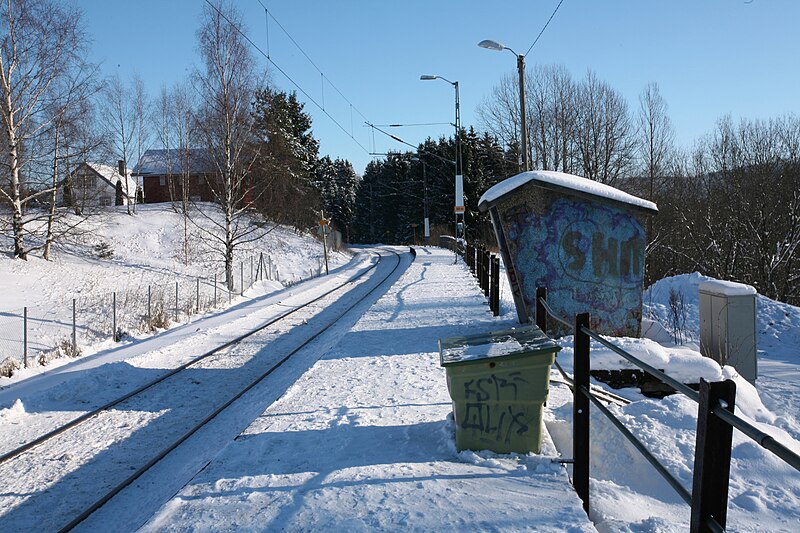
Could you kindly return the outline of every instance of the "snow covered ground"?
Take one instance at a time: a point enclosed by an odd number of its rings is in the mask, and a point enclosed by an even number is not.
[[[3,281],[0,296],[0,366],[9,359],[22,364],[23,342],[23,308],[27,306],[29,369],[17,368],[11,378],[0,376],[0,387],[68,362],[69,358],[55,358],[54,347],[72,340],[72,300],[76,300],[77,344],[83,356],[117,346],[110,340],[112,329],[112,295],[116,290],[117,324],[127,336],[126,342],[135,342],[151,334],[141,325],[147,313],[148,285],[151,290],[154,311],[162,302],[166,319],[174,325],[197,319],[196,315],[238,303],[243,281],[245,289],[257,278],[261,257],[266,265],[258,279],[272,279],[269,290],[277,290],[285,284],[314,276],[324,269],[323,246],[319,240],[282,226],[264,228],[262,237],[237,248],[234,260],[234,293],[229,295],[225,290],[222,257],[199,227],[189,222],[189,263],[184,262],[184,218],[174,211],[169,204],[147,204],[137,206],[135,216],[128,216],[124,206],[105,208],[79,226],[79,232],[60,241],[50,262],[33,253],[27,261],[14,260],[7,254],[0,254],[0,277]],[[351,258],[347,253],[333,252],[329,259],[331,269],[346,263]],[[46,367],[36,363],[40,350],[48,354]],[[12,248],[10,240],[0,235],[0,244],[5,251]],[[176,282],[179,286],[177,320],[174,319]],[[195,213],[196,224],[208,226],[208,222]],[[102,249],[111,253],[111,257],[100,257]],[[201,204],[198,208],[210,213],[209,206]]]
[[[420,249],[417,258],[399,281],[349,331],[338,345],[323,353],[316,364],[153,517],[143,530],[316,530],[339,531],[404,530],[431,531],[480,530],[592,531],[562,466],[553,462],[557,452],[548,438],[542,455],[501,457],[490,453],[456,452],[443,369],[438,365],[437,339],[492,328],[510,321],[494,319],[463,265],[452,265],[452,254],[436,249]]]
[[[546,429],[542,455],[498,455],[488,452],[456,452],[444,373],[438,363],[438,338],[506,328],[517,323],[508,287],[503,288],[502,315],[494,319],[463,263],[453,265],[451,252],[419,248],[417,258],[377,302],[360,310],[351,322],[318,339],[298,363],[193,442],[179,457],[167,458],[150,477],[145,477],[83,524],[84,530],[133,529],[144,523],[143,530],[386,530],[685,531],[690,510],[649,465],[596,410],[592,409],[591,523],[569,483],[569,469],[553,460],[571,457],[571,393],[555,370],[544,416]],[[81,386],[55,386],[57,373],[23,381],[0,392],[0,434],[5,448],[49,424],[48,417],[65,417],[79,410],[79,390],[107,394],[130,379],[129,368],[162,368],[166,361],[176,364],[185,353],[257,321],[259,309],[286,296],[265,294],[272,288],[265,286],[245,295],[229,316],[214,315],[174,329],[147,342],[100,352],[61,371]],[[621,339],[617,342],[633,353],[657,362],[675,377],[733,378],[738,384],[737,412],[799,453],[800,432],[797,424],[800,310],[759,297],[759,379],[753,388],[731,369],[701,358],[692,342],[679,346],[642,339]],[[800,474],[735,431],[727,528],[733,531],[800,531]],[[697,407],[679,394],[659,400],[645,398],[633,389],[618,391],[633,402],[612,409],[690,491]],[[645,298],[654,316],[664,319],[670,287],[685,292],[688,330],[696,340],[698,274],[661,280]],[[615,356],[593,344],[593,358],[598,365],[613,366]],[[565,337],[557,360],[571,371],[571,337]],[[316,290],[327,281],[321,277],[292,290]],[[132,410],[130,423],[142,424],[142,414]],[[221,450],[203,443],[223,442]],[[0,510],[1,524],[9,510]]]

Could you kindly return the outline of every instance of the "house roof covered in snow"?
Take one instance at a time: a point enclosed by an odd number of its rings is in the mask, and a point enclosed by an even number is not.
[[[184,151],[177,149],[172,150],[147,150],[143,155],[134,169],[134,174],[138,176],[177,174],[181,173],[186,160]],[[189,174],[213,174],[216,170],[208,155],[207,151],[203,149],[191,148],[188,152]]]
[[[84,162],[85,165],[94,171],[113,188],[116,188],[117,181],[121,181],[123,185],[123,193],[126,193],[125,184],[126,178],[128,183],[127,193],[130,198],[135,197],[136,191],[138,185],[136,180],[132,176],[132,172],[130,169],[126,169],[127,177],[122,177],[119,173],[117,167],[100,163],[92,162]]]
[[[494,203],[503,197],[532,182],[537,186],[581,196],[587,196],[627,205],[652,214],[658,213],[658,209],[655,203],[637,197],[605,184],[585,178],[561,172],[538,170],[534,171],[524,172],[498,183],[486,191],[480,199],[479,206],[482,211],[487,210],[490,203]]]

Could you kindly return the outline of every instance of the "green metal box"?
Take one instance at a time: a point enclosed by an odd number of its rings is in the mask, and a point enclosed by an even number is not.
[[[448,390],[451,396],[456,427],[456,450],[489,450],[499,453],[540,453],[542,433],[542,407],[548,395],[550,369],[559,347],[536,326],[530,325],[512,329],[467,336],[446,338],[439,341],[440,363],[446,370]]]

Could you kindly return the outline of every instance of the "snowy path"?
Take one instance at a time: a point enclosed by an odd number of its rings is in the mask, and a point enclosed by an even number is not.
[[[440,250],[419,249],[418,256],[402,278],[335,344],[321,346],[316,356],[322,358],[153,517],[144,530],[348,530],[488,530],[593,531],[567,478],[564,468],[552,462],[556,450],[547,436],[542,456],[498,456],[455,451],[449,414],[451,409],[442,368],[438,366],[437,338],[512,325],[509,320],[494,320],[464,265],[452,265],[452,255]],[[111,522],[86,522],[86,526],[103,527]],[[107,510],[125,512],[124,504]]]

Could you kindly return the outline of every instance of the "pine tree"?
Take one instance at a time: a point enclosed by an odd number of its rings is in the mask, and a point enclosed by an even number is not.
[[[267,88],[256,91],[253,113],[256,133],[262,145],[259,158],[256,162],[258,180],[253,183],[258,200],[256,205],[262,212],[276,220],[300,227],[306,227],[314,220],[321,205],[318,189],[315,185],[317,180],[316,172],[319,143],[313,136],[311,116],[303,111],[303,104],[298,101],[296,95]]]

